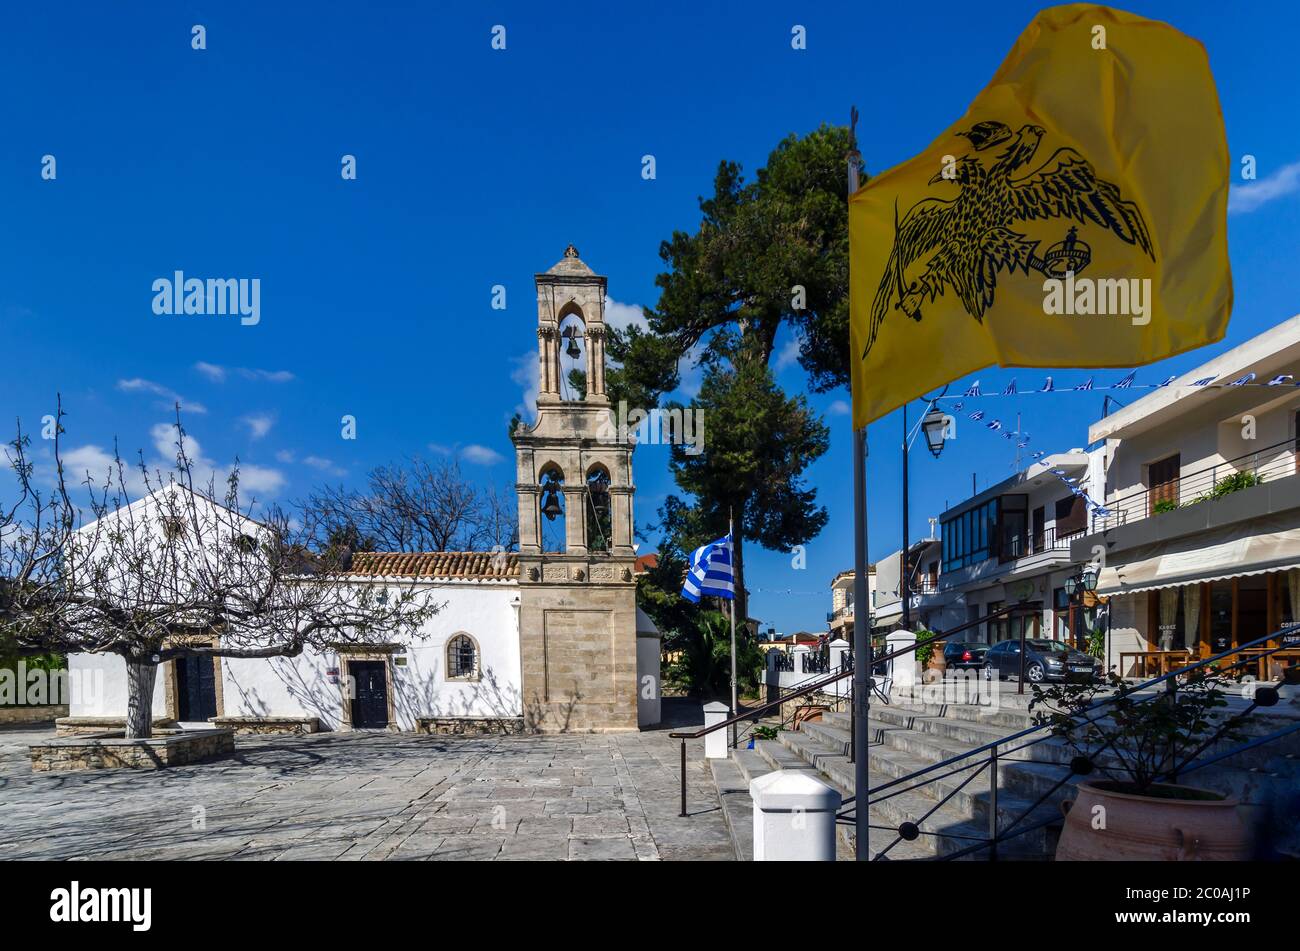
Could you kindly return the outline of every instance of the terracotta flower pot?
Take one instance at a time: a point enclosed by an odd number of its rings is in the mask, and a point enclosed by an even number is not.
[[[1113,860],[1182,861],[1245,860],[1251,857],[1249,833],[1237,812],[1238,800],[1194,787],[1163,784],[1157,788],[1182,794],[1185,798],[1167,798],[1117,791],[1115,782],[1082,782],[1076,787],[1077,798],[1060,804],[1066,817],[1055,855],[1057,861],[1096,861]]]

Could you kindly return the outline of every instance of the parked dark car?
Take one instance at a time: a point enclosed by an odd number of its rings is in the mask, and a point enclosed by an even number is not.
[[[1089,679],[1100,677],[1100,663],[1090,655],[1071,648],[1063,642],[1043,639],[1025,639],[1024,679],[1029,683]],[[988,649],[984,659],[985,679],[1019,677],[1021,666],[1020,640],[1001,641]]]
[[[949,642],[944,645],[943,656],[946,667],[950,670],[964,670],[979,669],[983,667],[985,655],[989,645],[976,643]]]

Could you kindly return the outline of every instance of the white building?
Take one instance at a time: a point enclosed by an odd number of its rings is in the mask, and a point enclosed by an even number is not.
[[[537,275],[539,390],[536,422],[514,428],[520,548],[518,553],[453,552],[356,554],[346,580],[357,585],[415,586],[439,607],[416,635],[379,643],[335,644],[290,657],[236,658],[191,653],[165,662],[154,686],[153,709],[158,720],[228,724],[247,730],[386,728],[404,730],[633,730],[659,721],[659,639],[653,623],[636,605],[632,456],[636,440],[620,429],[604,390],[605,278],[592,272],[571,244],[554,267]],[[123,722],[127,703],[127,670],[121,658],[110,654],[73,654],[70,669],[103,673],[103,696],[74,704],[63,728],[100,729]],[[586,392],[570,393],[560,350],[582,355]],[[245,529],[227,527],[240,516],[223,509],[225,522],[218,545],[246,530],[254,538],[262,528],[250,520]],[[107,517],[122,518],[152,503],[150,497]],[[219,629],[208,647],[221,647]]]
[[[1103,558],[1097,592],[1112,603],[1107,661],[1126,675],[1151,673],[1260,638],[1300,620],[1300,456],[1295,449],[1300,412],[1300,319],[1299,315],[1192,370],[1091,426],[1090,439],[1106,443],[1105,506],[1111,516],[1093,519],[1089,534],[1073,542],[1073,557],[1079,561]],[[1275,672],[1264,668],[1255,673],[1264,678]]]
[[[442,608],[422,625],[419,637],[319,651],[308,648],[296,657],[246,658],[187,656],[164,662],[154,688],[153,709],[155,719],[192,723],[210,721],[250,729],[291,729],[304,722],[329,730],[375,727],[406,730],[517,729],[522,715],[518,623],[518,564],[516,555],[450,552],[409,554],[358,554],[350,571],[359,584],[388,582],[413,583]],[[74,703],[68,711],[74,725],[78,718],[123,718],[126,705],[126,679],[123,659],[112,654],[74,654],[69,657],[70,671],[102,672],[105,687],[96,704]]]
[[[1082,644],[1095,618],[1081,601],[1067,596],[1066,580],[1079,571],[1071,552],[1071,541],[1087,532],[1088,520],[1084,498],[1072,492],[1062,477],[1077,480],[1078,487],[1098,499],[1103,482],[1101,453],[1077,449],[1049,456],[950,508],[941,517],[941,568],[933,594],[937,628],[946,631],[1020,602],[1027,603],[1011,614],[966,630],[958,636],[965,641],[993,643],[1018,636],[1048,637]],[[929,596],[922,594],[923,607]]]

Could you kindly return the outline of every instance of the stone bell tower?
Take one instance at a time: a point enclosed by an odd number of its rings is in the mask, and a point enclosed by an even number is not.
[[[539,391],[536,423],[517,427],[511,436],[516,449],[520,552],[520,632],[524,715],[531,728],[544,731],[636,730],[637,726],[636,606],[634,581],[632,443],[620,437],[605,391],[605,322],[606,278],[593,273],[570,244],[559,263],[535,277],[538,308]],[[580,392],[567,377],[575,360],[585,373],[585,392]]]

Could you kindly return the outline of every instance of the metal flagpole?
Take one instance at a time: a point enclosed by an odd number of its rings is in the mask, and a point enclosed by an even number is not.
[[[856,860],[863,861],[869,859],[869,805],[867,797],[869,783],[868,756],[869,677],[873,665],[870,634],[870,609],[867,579],[867,525],[866,480],[867,447],[866,430],[865,426],[853,432],[854,479],[853,488],[854,525],[853,700],[853,723]],[[855,131],[858,114],[857,108],[852,106],[848,157],[848,193],[850,197],[858,190],[860,154],[857,149]]]
[[[737,582],[735,558],[734,512],[729,506],[729,534],[731,549],[731,569],[733,584],[733,593],[730,602],[730,615],[731,637],[730,649],[731,667],[731,716],[734,720],[738,713],[737,688],[736,633],[736,624],[735,611],[736,595],[735,586]],[[732,748],[737,746],[737,724],[733,722],[732,727]]]

